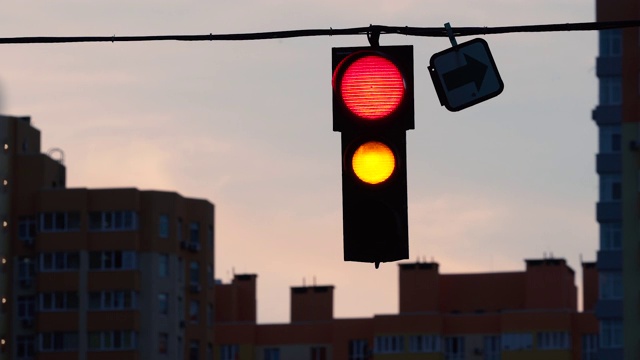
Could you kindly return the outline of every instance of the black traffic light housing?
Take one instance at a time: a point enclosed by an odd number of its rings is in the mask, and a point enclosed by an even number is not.
[[[379,47],[332,48],[333,88],[333,131],[341,132],[344,260],[377,263],[408,259],[407,173],[406,168],[406,131],[414,128],[413,46],[385,46]],[[362,180],[354,169],[354,155],[361,145],[371,142],[384,145],[393,154],[394,162],[393,169],[387,178],[369,183]],[[356,71],[349,72],[351,67],[359,67],[359,60],[370,57],[379,61],[362,72]],[[396,88],[403,87],[402,97],[398,98],[387,94],[386,81],[392,81]],[[357,100],[347,101],[350,91],[343,82],[357,83]],[[369,97],[375,98],[373,107],[365,107],[364,115],[353,109],[368,101]],[[379,102],[385,111],[374,110]],[[356,75],[357,81],[344,79]],[[392,66],[396,70],[384,72]],[[370,83],[365,81],[369,78],[375,79]]]

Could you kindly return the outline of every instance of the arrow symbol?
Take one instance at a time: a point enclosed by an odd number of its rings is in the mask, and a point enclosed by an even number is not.
[[[466,65],[463,66],[443,74],[444,83],[448,91],[454,90],[472,82],[476,84],[476,90],[479,91],[487,71],[488,66],[485,64],[466,54],[464,54],[466,61]]]

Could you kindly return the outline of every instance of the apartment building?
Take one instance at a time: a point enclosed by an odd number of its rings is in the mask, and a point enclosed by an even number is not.
[[[599,103],[592,113],[599,130],[599,150],[596,160],[596,168],[600,182],[600,192],[596,215],[600,228],[600,243],[597,262],[601,286],[596,312],[600,325],[600,359],[640,359],[640,256],[640,147],[640,34],[637,27],[631,28],[603,30],[599,32],[599,51],[596,63],[596,72],[599,82]],[[596,0],[596,20],[603,21],[637,20],[640,16],[640,3],[636,0]]]
[[[510,360],[548,359],[553,360],[597,360],[598,324],[593,312],[598,294],[598,276],[595,263],[583,263],[583,311],[578,311],[574,272],[563,259],[527,259],[525,271],[467,274],[441,274],[437,263],[399,263],[399,313],[387,315],[376,315],[371,318],[353,318],[337,319],[333,317],[333,285],[291,287],[291,322],[280,324],[257,324],[255,314],[257,276],[252,274],[236,275],[230,284],[216,284],[216,316],[215,359],[220,360],[361,360],[369,359]],[[363,294],[361,301],[377,294]]]
[[[3,148],[0,163],[3,190],[0,195],[0,215],[4,221],[0,236],[0,289],[2,305],[0,316],[0,359],[80,360],[120,359],[209,359],[213,357],[214,282],[213,252],[214,238],[214,206],[206,200],[185,198],[174,192],[142,191],[135,188],[105,189],[67,188],[62,150],[55,149],[47,154],[41,152],[39,131],[31,125],[29,117],[0,116],[0,138]]]

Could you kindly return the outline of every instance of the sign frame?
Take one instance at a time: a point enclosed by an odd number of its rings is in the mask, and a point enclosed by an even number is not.
[[[434,54],[430,59],[428,70],[431,77],[440,102],[449,111],[456,112],[492,98],[500,94],[504,89],[504,84],[496,66],[495,61],[489,49],[488,43],[484,39],[476,38]]]

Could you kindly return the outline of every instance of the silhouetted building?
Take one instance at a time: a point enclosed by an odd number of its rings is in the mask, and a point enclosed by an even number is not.
[[[30,125],[30,118],[0,116],[0,138],[3,148],[0,163],[3,190],[0,196],[0,212],[3,218],[3,230],[0,234],[2,312],[0,316],[1,358],[26,360],[83,359],[91,360],[108,359],[199,359],[212,358],[214,305],[213,242],[214,206],[206,200],[185,198],[174,192],[142,191],[134,188],[106,189],[67,188],[62,152],[56,149],[47,154],[40,153],[40,131]]]
[[[236,275],[232,284],[216,285],[216,303],[220,310],[232,307],[231,299],[243,306],[235,311],[233,316],[218,317],[216,323],[215,351],[217,360],[306,360],[423,359],[471,360],[549,359],[596,360],[598,324],[593,312],[597,297],[598,280],[595,263],[583,263],[583,312],[577,310],[577,289],[574,283],[574,272],[563,259],[526,260],[526,271],[515,272],[467,274],[440,274],[438,263],[407,263],[399,265],[399,314],[376,315],[372,318],[338,319],[333,318],[333,286],[307,286],[291,288],[291,322],[282,324],[256,324],[255,275]],[[367,296],[363,295],[361,301],[366,301]]]
[[[596,70],[599,81],[599,103],[592,113],[599,130],[599,151],[596,158],[596,167],[600,182],[600,191],[596,214],[600,227],[600,243],[597,262],[600,279],[599,300],[595,311],[600,323],[600,359],[640,359],[640,259],[640,198],[637,191],[640,181],[640,126],[640,53],[638,46],[640,39],[637,27],[632,28],[603,30],[599,32],[599,51]],[[598,21],[636,20],[640,17],[640,3],[636,0],[596,0],[596,17]]]

